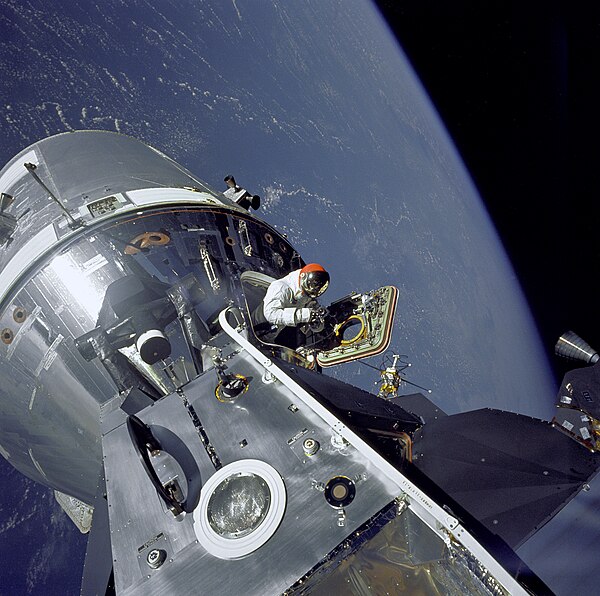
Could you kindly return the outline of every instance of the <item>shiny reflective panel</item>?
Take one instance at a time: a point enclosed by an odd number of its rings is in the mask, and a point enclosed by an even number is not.
[[[192,378],[199,367],[198,347],[219,331],[218,314],[230,301],[243,305],[243,296],[237,275],[248,268],[278,278],[302,263],[293,248],[270,227],[248,216],[220,208],[179,205],[170,208],[150,207],[79,228],[76,236],[37,263],[19,288],[5,301],[0,316],[0,375],[15,382],[0,388],[0,450],[12,465],[30,477],[89,503],[95,494],[100,466],[100,418],[103,405],[135,386],[157,399],[168,394]],[[168,347],[155,358],[141,358],[138,339],[147,337],[148,332],[163,334]],[[278,239],[274,246],[265,239],[267,234]]]
[[[216,533],[225,538],[234,539],[246,536],[258,528],[267,515],[271,501],[270,489],[264,479],[257,475],[240,472],[225,479],[214,491],[209,500],[207,513],[210,526]]]
[[[354,596],[407,595],[437,596],[467,594],[481,596],[493,594],[497,596],[507,596],[507,592],[478,562],[466,549],[451,539],[444,541],[409,509],[400,512],[394,505],[384,510],[363,526],[327,556],[300,581],[286,591],[286,595],[316,595],[345,594]]]

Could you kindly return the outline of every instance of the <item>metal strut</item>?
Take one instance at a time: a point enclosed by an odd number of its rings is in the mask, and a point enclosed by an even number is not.
[[[199,251],[203,264],[206,273],[210,284],[213,291],[218,292],[220,288],[220,282],[215,272],[210,256],[209,252],[206,246],[200,245]]]

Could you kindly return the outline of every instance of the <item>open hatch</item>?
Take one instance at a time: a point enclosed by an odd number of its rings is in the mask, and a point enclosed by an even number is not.
[[[267,275],[252,271],[246,271],[240,276],[245,298],[247,314],[254,336],[262,345],[285,352],[294,351],[309,363],[316,363],[323,368],[376,355],[386,350],[390,343],[398,292],[394,286],[387,286],[365,293],[353,293],[334,302],[326,308],[327,313],[320,329],[316,330],[308,325],[303,325],[298,328],[286,330],[285,342],[278,342],[281,335],[273,336],[271,325],[265,320],[261,310],[261,305],[268,287],[275,280]]]

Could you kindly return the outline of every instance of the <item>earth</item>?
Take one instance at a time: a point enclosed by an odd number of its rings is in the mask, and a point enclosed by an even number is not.
[[[224,189],[223,177],[232,172],[240,184],[263,197],[258,215],[284,232],[306,261],[320,262],[333,274],[326,298],[333,300],[355,290],[364,291],[392,283],[399,288],[399,302],[391,347],[412,363],[409,380],[432,390],[431,397],[447,414],[489,406],[549,420],[553,414],[556,387],[527,304],[495,230],[464,165],[410,65],[373,4],[357,0],[306,1],[302,3],[190,0],[76,2],[32,0],[3,0],[0,11],[4,43],[0,59],[0,165],[36,140],[64,131],[84,129],[113,130],[139,138],[169,155],[217,189]],[[78,594],[86,541],[62,512],[49,490],[20,475],[0,458],[3,491],[0,497],[0,594]],[[598,506],[600,486],[593,482],[592,489],[522,548],[521,556],[558,593],[591,590],[598,548],[581,520]],[[353,363],[330,373],[365,389],[373,390],[374,370]]]

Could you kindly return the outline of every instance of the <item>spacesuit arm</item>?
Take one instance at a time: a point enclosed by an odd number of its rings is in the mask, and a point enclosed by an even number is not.
[[[300,308],[288,306],[293,300],[293,295],[292,290],[282,284],[274,282],[269,288],[264,299],[264,303],[263,310],[265,318],[271,323],[278,326],[294,326],[310,320],[310,308]]]

